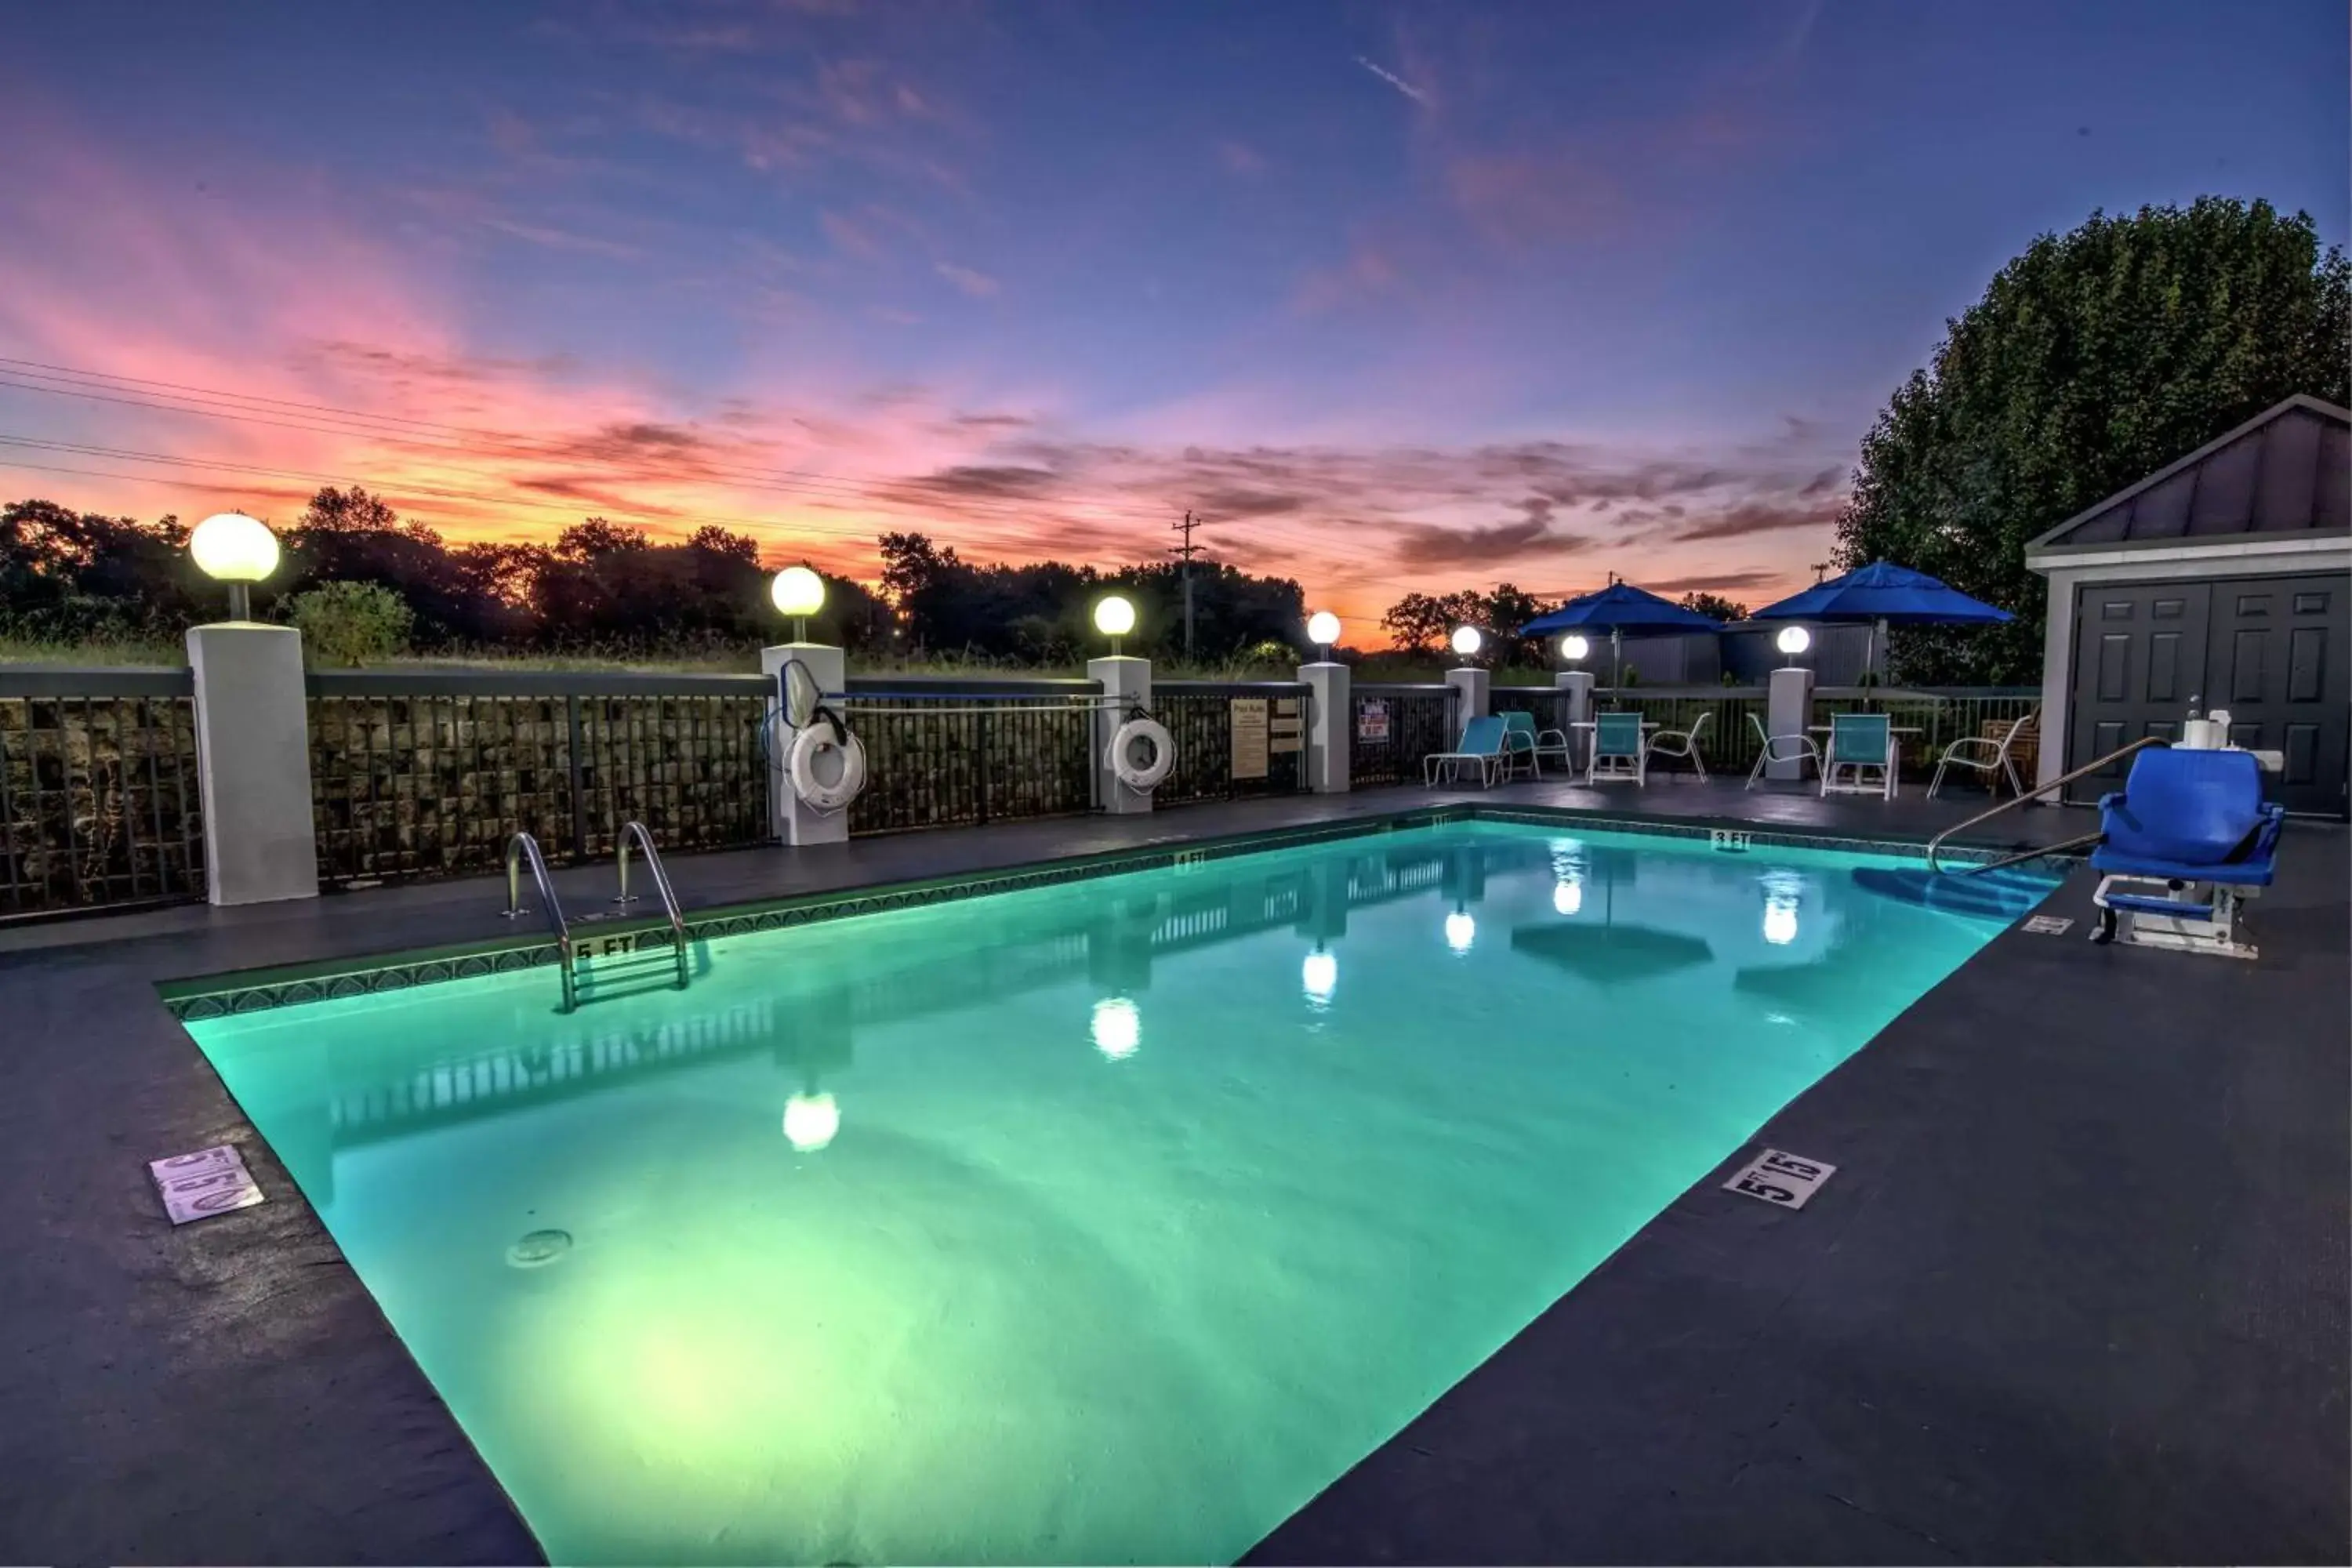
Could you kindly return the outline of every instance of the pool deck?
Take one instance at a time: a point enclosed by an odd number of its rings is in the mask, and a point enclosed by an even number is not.
[[[1719,1190],[1729,1159],[1440,1402],[1260,1543],[1254,1562],[2352,1560],[2347,1388],[2347,1234],[2352,1234],[2352,878],[2341,827],[2292,825],[2280,886],[2254,907],[2264,953],[2253,964],[2088,945],[2089,879],[2078,872],[2045,908],[2079,922],[2066,938],[2006,931],[1758,1136],[1841,1168],[1806,1210],[1791,1214]],[[0,1167],[16,1200],[1,1212],[0,1561],[536,1562],[534,1541],[310,1210],[152,989],[157,981],[499,937],[502,889],[475,879],[227,910],[195,906],[0,930]],[[1397,788],[865,840],[845,847],[678,857],[670,869],[689,910],[1412,809],[1433,797]],[[1981,807],[1982,796],[1888,802],[1669,780],[1640,792],[1544,783],[1437,797],[1914,842]],[[269,1203],[176,1230],[163,1223],[144,1161],[225,1141],[242,1144]],[[2002,817],[1977,845],[2040,845],[2090,830],[2088,813],[2041,808]],[[607,866],[562,872],[558,888],[584,907],[611,885]]]

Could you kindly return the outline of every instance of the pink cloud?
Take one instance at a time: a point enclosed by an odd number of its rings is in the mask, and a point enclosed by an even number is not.
[[[974,269],[941,260],[933,266],[937,274],[966,295],[975,299],[993,298],[1000,292],[1000,284],[996,279]]]

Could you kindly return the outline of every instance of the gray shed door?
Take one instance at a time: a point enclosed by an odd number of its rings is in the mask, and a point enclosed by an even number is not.
[[[2341,573],[2294,576],[2084,586],[2078,589],[2068,768],[2076,767],[2146,735],[2177,736],[2190,710],[2228,710],[2235,744],[2283,752],[2285,772],[2269,777],[2270,794],[2294,812],[2343,816],[2347,811],[2347,731],[2352,731],[2352,579]],[[2129,759],[2070,788],[2070,798],[2087,801],[2121,784]]]

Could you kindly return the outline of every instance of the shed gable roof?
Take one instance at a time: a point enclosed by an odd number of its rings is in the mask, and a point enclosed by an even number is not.
[[[2231,536],[2300,536],[2352,531],[2352,411],[2298,394],[2031,542],[2028,552],[2087,546],[2121,547],[2220,541]]]

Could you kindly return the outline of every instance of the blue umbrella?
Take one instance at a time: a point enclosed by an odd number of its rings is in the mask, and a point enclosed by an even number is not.
[[[1559,631],[1608,631],[1612,645],[1612,689],[1618,680],[1616,652],[1622,636],[1671,635],[1718,631],[1719,622],[1623,582],[1613,582],[1607,587],[1572,598],[1560,607],[1521,626],[1520,636],[1541,637]]]
[[[1755,612],[1755,619],[1787,619],[1868,624],[1873,629],[1865,647],[1865,669],[1870,668],[1879,635],[1890,625],[1979,625],[2012,621],[2011,614],[1975,599],[1927,574],[1881,560],[1817,585]]]

